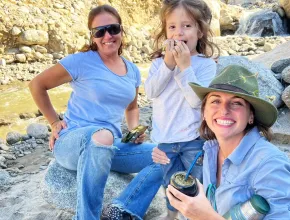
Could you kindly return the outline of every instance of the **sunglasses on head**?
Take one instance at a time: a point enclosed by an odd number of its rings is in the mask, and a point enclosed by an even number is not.
[[[103,37],[105,35],[106,31],[111,35],[116,35],[120,33],[121,31],[121,25],[119,24],[112,24],[108,25],[100,26],[93,28],[92,27],[91,33],[93,37],[98,38]]]

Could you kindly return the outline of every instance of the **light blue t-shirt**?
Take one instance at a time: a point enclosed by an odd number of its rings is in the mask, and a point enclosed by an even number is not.
[[[73,90],[70,97],[64,119],[66,121],[68,128],[62,130],[60,134],[63,134],[74,129],[87,126],[96,126],[108,129],[112,131],[115,137],[122,137],[120,125],[123,119],[125,108],[134,100],[136,93],[136,89],[141,83],[141,77],[138,68],[132,63],[123,58],[127,68],[127,74],[123,76],[119,76],[106,67],[98,53],[94,51],[89,51],[70,55],[62,59],[60,63],[67,71],[71,76],[73,80],[70,83]]]
[[[264,220],[277,219],[285,220],[290,218],[290,162],[286,155],[260,135],[256,126],[243,138],[237,147],[225,160],[222,166],[222,173],[220,185],[216,190],[214,198],[215,198],[217,210],[219,214],[223,215],[235,205],[248,200],[256,193],[266,199],[270,206],[270,212],[265,216]],[[218,145],[217,141],[207,141],[204,146],[205,154],[203,168],[203,184],[205,192],[210,184],[216,184]]]

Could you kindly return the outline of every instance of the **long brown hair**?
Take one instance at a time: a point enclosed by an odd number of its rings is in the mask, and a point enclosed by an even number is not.
[[[122,25],[122,20],[119,14],[116,9],[109,5],[103,4],[105,5],[98,6],[92,9],[91,10],[88,16],[88,21],[87,25],[89,30],[91,30],[92,26],[92,23],[95,17],[102,13],[108,13],[115,17],[118,21],[119,24]],[[94,51],[98,51],[98,47],[97,47],[96,43],[94,43],[92,39],[93,37],[90,33],[90,45],[88,45],[84,46],[81,50],[82,52],[86,52],[90,50]],[[123,46],[123,42],[121,42],[121,44],[118,50],[118,55],[121,55],[122,53]],[[123,28],[122,31],[123,33]]]
[[[208,39],[213,36],[213,34],[210,28],[210,25],[212,17],[211,11],[205,2],[201,0],[164,0],[163,5],[160,12],[160,19],[161,23],[160,27],[161,29],[155,38],[154,45],[155,52],[151,53],[151,59],[156,59],[154,58],[162,57],[162,43],[166,38],[166,19],[170,13],[174,10],[179,7],[183,7],[191,17],[192,19],[196,21],[200,32],[204,35],[198,40],[196,48],[197,52],[204,55],[206,57],[212,57],[214,53],[214,48],[216,48],[219,54],[219,47]]]
[[[254,120],[252,124],[250,124],[248,123],[245,129],[245,133],[249,132],[253,127],[257,126],[258,129],[262,134],[268,141],[271,141],[273,134],[270,128],[264,125],[255,119],[255,111],[252,105],[249,103],[250,104],[250,108],[253,113],[254,117]],[[200,135],[200,136],[206,140],[211,140],[216,139],[216,137],[214,133],[208,126],[205,120],[202,121],[199,131]],[[201,109],[201,113],[203,119],[204,115],[205,107],[208,96],[209,95],[206,95],[202,102]]]

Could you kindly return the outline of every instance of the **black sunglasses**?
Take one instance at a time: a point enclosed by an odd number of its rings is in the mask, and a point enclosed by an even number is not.
[[[120,33],[121,31],[121,25],[119,24],[109,24],[111,25],[100,26],[93,28],[92,27],[91,33],[93,37],[98,38],[103,37],[105,34],[107,30],[110,35],[116,35]]]

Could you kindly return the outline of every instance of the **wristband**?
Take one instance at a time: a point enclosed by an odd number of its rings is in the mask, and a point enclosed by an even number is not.
[[[60,121],[62,120],[58,119],[56,120],[50,124],[52,125],[50,126],[53,126],[53,124],[59,121]]]

